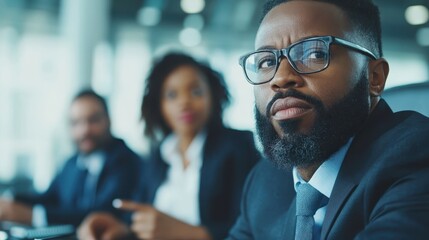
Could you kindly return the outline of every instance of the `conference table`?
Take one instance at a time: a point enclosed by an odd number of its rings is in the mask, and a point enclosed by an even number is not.
[[[71,225],[55,225],[43,227],[35,227],[24,225],[18,223],[7,221],[0,221],[0,240],[77,240],[75,233],[75,228]]]

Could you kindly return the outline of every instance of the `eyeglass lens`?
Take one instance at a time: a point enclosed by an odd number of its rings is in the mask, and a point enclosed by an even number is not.
[[[301,42],[291,46],[290,48],[281,50],[296,71],[300,73],[311,73],[323,70],[327,66],[329,59],[329,45],[323,41],[315,39]],[[246,74],[250,81],[257,83],[265,82],[271,80],[275,75],[279,62],[279,56],[276,55],[275,51],[269,51],[267,50],[254,53],[248,56],[245,61],[245,66]]]

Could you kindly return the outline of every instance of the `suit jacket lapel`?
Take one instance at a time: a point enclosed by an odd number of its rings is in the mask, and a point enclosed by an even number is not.
[[[353,192],[359,183],[362,176],[366,173],[368,168],[372,164],[373,159],[366,158],[363,154],[361,154],[364,150],[364,146],[369,143],[360,143],[359,139],[355,139],[346,155],[338,175],[331,194],[327,207],[326,213],[322,227],[321,234],[321,239],[326,239],[327,236],[334,223],[336,218],[346,202],[348,198]]]
[[[282,236],[282,239],[287,240],[294,240],[295,236],[296,220],[296,199],[294,199],[291,204],[286,216],[286,221]]]
[[[146,178],[146,183],[144,183],[147,187],[147,195],[145,200],[143,201],[147,201],[151,203],[154,203],[156,193],[158,189],[166,179],[167,177],[167,173],[170,166],[162,159],[161,154],[159,146],[152,154],[152,158],[150,163],[147,165],[146,170],[146,174],[149,178]]]
[[[334,222],[336,217],[342,208],[345,202],[348,197],[353,191],[358,184],[348,179],[341,179],[335,186],[328,204],[324,221],[322,226],[321,235],[321,239],[325,239]]]
[[[86,171],[77,166],[77,157],[76,157],[73,163],[74,164],[73,168],[67,169],[70,173],[70,188],[68,188],[71,195],[69,196],[75,201],[72,201],[73,206],[79,206],[82,195],[84,191],[86,176],[87,175]]]
[[[216,152],[223,149],[223,142],[219,139],[217,134],[208,131],[207,136],[203,148],[203,153],[202,166],[200,172],[199,203],[200,213],[201,219],[205,218],[207,214],[207,209],[209,209],[213,203],[211,202],[210,191],[207,191],[207,189],[211,189],[211,191],[216,191],[214,184],[215,184],[216,180],[216,175],[218,172],[214,170],[218,164],[222,164],[222,153]]]
[[[356,135],[346,155],[334,185],[330,199],[327,208],[326,213],[321,232],[321,239],[326,239],[334,224],[336,218],[345,204],[348,198],[353,192],[368,169],[376,160],[366,157],[367,152],[365,151],[366,147],[372,144],[375,140],[395,123],[387,121],[393,113],[384,100],[380,100],[377,106],[371,114],[362,131]]]

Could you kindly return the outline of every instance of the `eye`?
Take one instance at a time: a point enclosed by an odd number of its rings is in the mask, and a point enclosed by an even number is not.
[[[276,60],[274,56],[264,56],[257,60],[257,70],[262,70],[275,68],[276,64]]]
[[[175,100],[173,99],[177,98],[177,92],[175,91],[166,91],[164,95],[164,98],[168,100]]]
[[[191,92],[192,96],[200,97],[204,95],[204,90],[202,88],[198,87],[194,88],[193,88]]]
[[[313,48],[306,50],[304,54],[303,55],[302,59],[305,60],[315,61],[320,60],[324,60],[327,58],[328,54],[324,48]]]
[[[95,115],[90,116],[87,121],[89,122],[87,123],[94,124],[101,122],[103,118],[103,115],[99,114],[95,114]]]
[[[329,48],[324,42],[316,40],[317,41],[310,41],[304,42],[301,44],[302,54],[301,60],[306,61],[324,61],[328,58],[329,52]]]

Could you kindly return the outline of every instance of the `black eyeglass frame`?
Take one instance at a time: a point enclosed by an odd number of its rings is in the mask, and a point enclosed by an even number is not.
[[[271,81],[275,76],[278,70],[280,64],[280,60],[283,55],[295,71],[300,74],[310,74],[320,72],[324,70],[329,67],[330,61],[330,48],[331,44],[337,44],[343,46],[361,53],[375,60],[377,58],[374,53],[364,47],[344,39],[332,36],[319,36],[305,39],[292,44],[286,48],[280,49],[264,49],[252,52],[247,54],[240,57],[239,63],[242,67],[247,80],[250,84],[254,85],[258,85],[266,83]],[[305,72],[298,70],[295,64],[290,61],[290,49],[299,44],[309,41],[313,41],[315,40],[319,40],[324,42],[328,47],[328,56],[327,61],[324,67],[318,70],[309,72]],[[266,81],[256,83],[256,82],[251,81],[247,74],[246,70],[245,63],[248,57],[256,53],[261,53],[263,52],[270,52],[275,55],[276,63],[276,68],[272,78]]]

